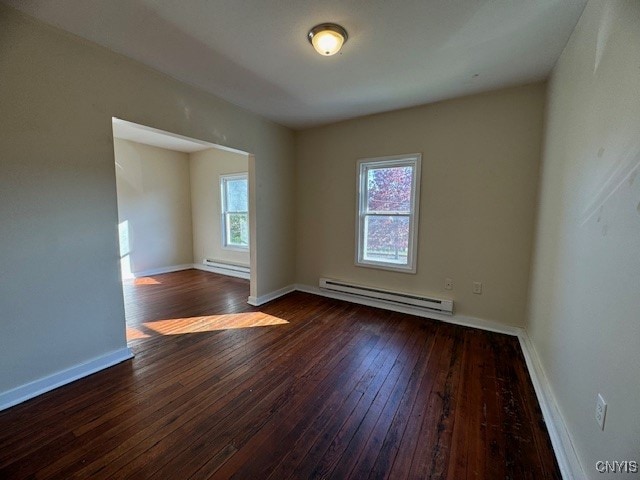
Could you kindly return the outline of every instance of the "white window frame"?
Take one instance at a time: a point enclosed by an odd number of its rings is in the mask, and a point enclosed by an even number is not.
[[[366,267],[415,274],[417,270],[417,259],[418,229],[421,168],[421,161],[422,155],[418,153],[393,156],[361,159],[357,161],[357,190],[356,233],[356,247],[355,266]],[[407,265],[400,265],[387,262],[368,260],[364,258],[365,218],[372,215],[388,215],[409,216],[409,233]],[[398,166],[411,166],[414,170],[410,210],[409,214],[389,212],[372,213],[366,211],[367,203],[367,170]]]
[[[227,211],[227,182],[234,180],[247,180],[247,190],[248,188],[248,173],[236,173],[232,174],[228,174],[220,175],[221,212],[221,236],[222,246],[224,249],[246,251],[249,249],[250,240],[249,231],[247,233],[248,239],[247,246],[229,244],[227,234],[227,214],[232,213],[246,213],[248,219],[248,211],[244,212],[236,211],[231,212]]]

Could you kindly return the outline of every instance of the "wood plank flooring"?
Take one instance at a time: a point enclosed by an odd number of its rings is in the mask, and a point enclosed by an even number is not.
[[[0,478],[73,479],[307,479],[311,478],[358,479],[555,479],[560,474],[518,342],[515,338],[295,292],[257,309],[246,304],[248,281],[191,270],[147,278],[125,285],[128,334],[135,358],[0,413]]]

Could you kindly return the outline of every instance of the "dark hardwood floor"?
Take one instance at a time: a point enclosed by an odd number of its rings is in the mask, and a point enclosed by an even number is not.
[[[135,358],[0,413],[0,478],[173,479],[239,478],[244,479],[373,478],[524,479],[561,478],[517,338],[294,292],[257,309],[247,305],[248,281],[192,270],[146,278],[125,286],[128,332]]]

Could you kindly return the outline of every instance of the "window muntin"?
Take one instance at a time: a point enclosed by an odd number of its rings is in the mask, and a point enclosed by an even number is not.
[[[418,214],[421,154],[411,155],[359,160],[358,165],[358,203],[356,259],[356,265],[416,273],[417,224]]]
[[[248,174],[234,174],[220,176],[222,203],[222,243],[224,247],[238,249],[248,249],[249,245],[248,191]]]

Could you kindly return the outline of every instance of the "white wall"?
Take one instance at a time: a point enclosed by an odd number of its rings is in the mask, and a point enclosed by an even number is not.
[[[193,263],[193,250],[189,154],[146,145],[122,139],[114,139],[114,145],[118,210],[118,221],[121,230],[127,229],[121,249],[123,273],[129,272],[135,274],[147,271]]]
[[[533,263],[528,331],[539,355],[587,476],[591,478],[608,478],[596,472],[595,465],[598,460],[640,460],[640,98],[640,2],[632,0],[590,1],[554,71],[550,82],[535,253]],[[602,432],[594,419],[596,396],[600,391],[609,403],[605,428]],[[628,478],[612,474],[609,478]]]
[[[294,282],[293,187],[293,132],[124,57],[39,22],[0,4],[0,128],[2,139],[0,143],[0,271],[4,273],[0,286],[0,393],[126,347],[123,299],[119,276],[116,191],[112,129],[112,116],[255,154],[250,170],[252,223],[260,240],[252,245],[252,295],[260,296]]]
[[[190,154],[191,199],[193,224],[193,263],[201,264],[204,257],[249,266],[250,262],[248,251],[242,251],[235,249],[222,248],[220,175],[235,173],[246,173],[248,169],[248,155],[213,148]]]
[[[524,325],[543,124],[545,84],[537,83],[353,120],[297,132],[297,196],[298,202],[297,281],[317,287],[319,277],[324,276],[395,290],[453,298],[457,313],[510,325]],[[356,199],[356,161],[360,158],[384,156],[422,152],[422,172],[417,275],[354,266]],[[483,295],[473,295],[473,281],[483,282]],[[454,291],[443,290],[446,277],[454,279]]]

